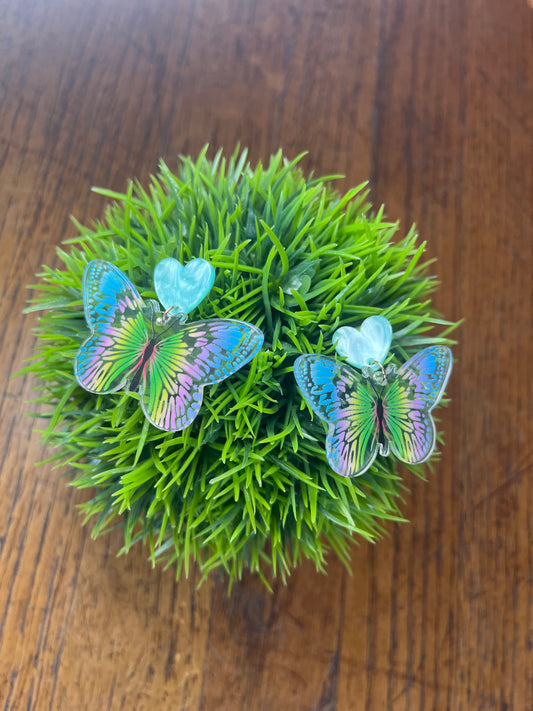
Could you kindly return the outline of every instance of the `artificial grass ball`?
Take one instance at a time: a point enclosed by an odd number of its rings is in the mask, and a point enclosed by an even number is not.
[[[325,425],[304,405],[291,369],[296,356],[305,352],[333,355],[332,334],[341,325],[359,326],[366,317],[381,313],[393,325],[392,357],[399,364],[424,346],[451,343],[447,336],[454,325],[441,319],[429,300],[436,284],[414,230],[397,240],[398,224],[386,221],[382,209],[371,213],[365,184],[340,195],[331,186],[332,178],[305,178],[295,161],[287,162],[279,151],[266,166],[249,167],[245,152],[236,151],[227,162],[220,152],[209,161],[204,150],[196,161],[182,158],[176,175],[162,162],[147,191],[139,183],[131,183],[126,194],[98,190],[113,200],[103,220],[87,229],[76,223],[80,235],[57,251],[64,267],[44,269],[29,311],[40,311],[35,358],[26,371],[36,374],[41,403],[55,408],[43,437],[56,449],[52,459],[66,466],[74,486],[88,491],[82,509],[95,537],[119,526],[124,530],[124,553],[135,543],[147,543],[152,561],[175,566],[177,578],[195,561],[204,577],[218,568],[226,571],[230,585],[248,569],[259,574],[268,587],[277,575],[284,581],[294,567],[307,557],[322,571],[331,548],[347,566],[352,538],[373,541],[382,536],[386,520],[403,521],[399,504],[406,487],[395,460],[378,456],[372,468],[352,480],[334,474],[325,457]],[[144,418],[137,396],[121,392],[110,395],[93,395],[77,385],[73,367],[77,350],[90,333],[83,313],[82,276],[88,260],[109,260],[127,274],[144,298],[155,298],[153,275],[155,266],[165,257],[174,257],[184,264],[196,256],[208,260],[217,271],[213,288],[189,319],[230,318],[246,321],[261,328],[266,338],[262,350],[249,365],[219,384],[205,388],[202,409],[193,423],[183,431],[168,433],[155,428]],[[425,468],[401,465],[402,474],[421,474]]]

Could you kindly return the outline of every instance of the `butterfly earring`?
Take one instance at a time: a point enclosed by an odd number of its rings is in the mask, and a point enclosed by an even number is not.
[[[336,350],[347,362],[338,361],[331,357],[311,354],[299,356],[294,363],[294,375],[303,397],[318,417],[327,423],[326,455],[331,468],[338,474],[349,477],[361,475],[372,465],[377,455],[387,456],[391,453],[406,464],[420,464],[430,457],[435,447],[436,433],[431,411],[438,403],[445,389],[452,368],[452,354],[447,346],[433,346],[422,350],[398,368],[390,363],[386,368],[382,365],[390,347],[392,332],[389,322],[383,317],[376,316],[365,319],[359,331],[346,327],[337,330],[333,337]]]
[[[161,315],[158,303],[152,300],[147,305],[125,274],[113,264],[103,260],[92,260],[86,267],[83,280],[83,296],[85,315],[91,334],[77,352],[74,370],[78,383],[91,393],[108,394],[124,389],[129,392],[138,392],[142,409],[147,419],[156,427],[165,431],[178,431],[187,427],[196,417],[201,407],[204,387],[224,380],[249,362],[261,349],[264,337],[260,329],[246,322],[228,319],[216,319],[186,323],[187,314],[200,303],[210,290],[214,280],[214,268],[204,260],[191,260],[185,268],[175,260],[164,259],[156,268],[155,277],[156,292],[166,311]]]

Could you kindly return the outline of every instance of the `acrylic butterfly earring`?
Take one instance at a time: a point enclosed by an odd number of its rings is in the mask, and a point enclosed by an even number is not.
[[[452,354],[447,346],[433,346],[422,350],[398,368],[390,363],[386,368],[382,366],[390,346],[392,330],[386,319],[376,316],[366,320],[359,331],[346,327],[335,332],[333,339],[337,352],[348,362],[342,362],[327,356],[309,354],[298,357],[294,364],[294,374],[301,393],[311,408],[329,426],[326,441],[326,455],[331,468],[338,474],[351,477],[363,474],[373,463],[378,454],[385,456],[392,454],[405,463],[418,464],[427,460],[435,449],[436,433],[431,411],[439,401],[445,389],[452,368]],[[359,369],[359,373],[350,363]]]
[[[83,295],[85,316],[92,333],[79,349],[75,361],[75,375],[81,387],[93,393],[108,394],[124,389],[129,392],[138,392],[142,409],[147,419],[157,428],[167,431],[181,431],[194,420],[201,407],[204,387],[224,380],[245,365],[260,351],[264,338],[262,332],[254,325],[232,319],[215,319],[186,323],[187,313],[197,306],[210,290],[214,279],[214,268],[203,260],[193,260],[185,267],[178,269],[167,261],[156,273],[156,292],[166,310],[161,315],[158,303],[152,300],[147,305],[125,274],[114,265],[104,260],[92,260],[86,267],[83,280]],[[169,305],[168,298],[175,301]]]

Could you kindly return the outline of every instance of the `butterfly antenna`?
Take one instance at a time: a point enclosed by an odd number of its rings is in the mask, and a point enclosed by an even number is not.
[[[169,318],[172,311],[178,307],[172,306],[166,309],[162,315],[157,317],[156,322],[159,325],[163,325]],[[172,318],[170,325],[174,324],[174,321],[178,319],[183,323],[185,323],[187,319],[187,314],[179,312]]]
[[[381,393],[377,392],[373,375],[369,368],[368,371],[367,378],[369,382],[376,397],[380,398],[383,392],[384,387],[387,383],[387,376],[386,371],[383,365],[379,361],[375,360],[371,362],[378,365],[381,371],[383,379],[381,391]]]
[[[369,377],[368,380],[375,395],[378,399],[380,397],[380,393],[377,392],[374,382],[372,377]]]
[[[177,307],[171,306],[162,315],[157,317],[156,321],[157,325],[161,325],[165,324],[170,317],[170,320],[170,321],[164,330],[160,332],[157,336],[159,338],[163,335],[173,326],[179,321],[183,325],[187,320],[187,314],[181,313],[181,312],[172,317],[170,316],[170,312]],[[156,337],[153,335],[154,339]],[[153,331],[153,325],[152,328]]]

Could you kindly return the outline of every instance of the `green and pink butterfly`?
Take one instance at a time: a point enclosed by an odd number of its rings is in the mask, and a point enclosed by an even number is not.
[[[264,334],[255,326],[238,320],[218,319],[186,323],[186,315],[205,298],[214,281],[214,268],[204,260],[194,259],[184,267],[178,261],[168,258],[159,263],[154,274],[156,294],[166,310],[161,315],[158,302],[145,303],[132,283],[120,269],[105,260],[93,260],[86,267],[83,280],[83,295],[85,315],[91,334],[81,346],[75,360],[75,375],[79,384],[91,393],[106,394],[124,390],[138,393],[142,410],[149,421],[160,430],[177,431],[186,428],[196,417],[201,407],[204,387],[226,379],[250,361],[261,350]]]
[[[384,368],[382,364],[389,350],[392,336],[391,324],[382,316],[373,316],[363,322],[360,331],[349,327],[338,328],[333,337],[336,350],[347,361],[338,361],[331,357],[311,354],[299,356],[294,363],[294,374],[299,388],[310,407],[329,426],[326,441],[326,456],[333,471],[343,476],[350,477],[361,475],[369,469],[378,454],[386,456],[391,453],[407,464],[420,464],[430,457],[435,448],[436,433],[431,411],[439,401],[445,389],[452,368],[452,354],[447,346],[433,346],[422,350],[398,368],[391,364]],[[362,369],[360,373],[352,366]]]

